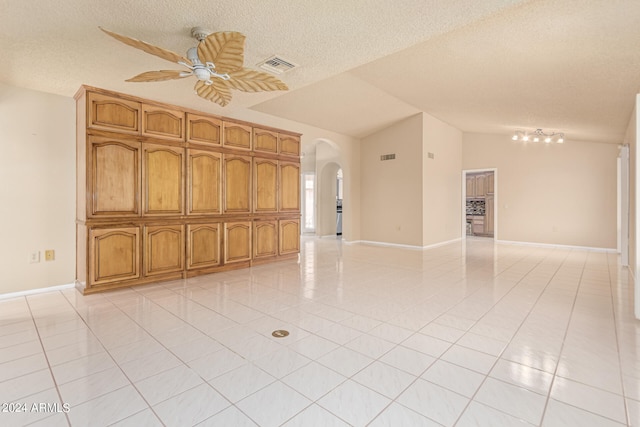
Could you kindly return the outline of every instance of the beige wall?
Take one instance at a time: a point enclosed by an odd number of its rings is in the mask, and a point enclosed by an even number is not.
[[[0,269],[2,276],[0,283],[0,294],[73,283],[75,278],[75,106],[74,99],[27,90],[0,84],[0,138],[4,152],[0,159],[0,201],[0,222],[2,226],[0,252]],[[44,261],[45,249],[55,249],[55,261]],[[40,263],[29,263],[30,251],[40,251]]]
[[[361,182],[366,184],[361,187],[361,239],[367,241],[422,246],[422,176],[423,114],[418,114],[362,139],[361,168]],[[380,161],[380,156],[386,154],[396,154],[395,160]]]
[[[431,116],[424,114],[423,153],[423,246],[431,245],[456,239],[461,237],[462,210],[461,185],[462,132],[455,128]],[[433,153],[433,159],[429,158],[428,153]]]
[[[462,169],[498,168],[498,235],[500,240],[616,249],[617,184],[617,146],[612,144],[592,143],[568,140],[565,144],[540,144],[515,142],[503,135],[477,134],[463,134]]]

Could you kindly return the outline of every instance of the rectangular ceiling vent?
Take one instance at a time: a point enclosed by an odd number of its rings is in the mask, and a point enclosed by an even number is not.
[[[386,155],[381,155],[380,158],[381,161],[392,160],[396,158],[396,155],[394,154],[384,154]]]
[[[275,56],[275,55],[257,64],[260,68],[274,74],[281,74],[295,68],[299,66],[294,63],[279,56]]]

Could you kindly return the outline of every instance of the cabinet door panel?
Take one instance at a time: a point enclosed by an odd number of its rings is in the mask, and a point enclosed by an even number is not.
[[[91,229],[89,233],[89,285],[99,285],[117,281],[136,279],[140,277],[140,227],[119,227],[106,229]]]
[[[273,153],[277,153],[278,147],[278,134],[275,132],[254,128],[253,140],[254,146],[254,151],[259,151]]]
[[[247,150],[251,150],[252,136],[252,127],[231,122],[223,122],[223,144],[225,147],[242,149]]]
[[[188,197],[189,199],[188,214],[219,214],[221,210],[221,181],[222,155],[218,153],[188,149]]]
[[[183,165],[184,149],[152,144],[143,144],[143,162],[145,205],[145,215],[183,214]]]
[[[475,196],[478,197],[485,197],[486,193],[486,180],[485,175],[478,175],[477,177],[476,175],[475,192]]]
[[[290,220],[279,220],[279,254],[282,255],[299,252],[300,232],[300,223],[298,219],[294,219]]]
[[[148,136],[182,140],[184,138],[184,113],[177,110],[169,110],[147,105],[143,105],[143,127],[142,134]]]
[[[187,113],[187,141],[191,143],[200,143],[208,145],[219,146],[221,143],[221,132],[222,122],[219,120],[214,118]]]
[[[106,216],[139,215],[140,169],[140,144],[108,139],[91,137],[91,172],[89,193],[92,195],[90,216]]]
[[[475,177],[473,176],[468,176],[466,179],[466,197],[475,197]]]
[[[254,200],[254,208],[255,212],[277,212],[278,206],[277,202],[278,190],[277,174],[278,172],[278,161],[268,159],[254,158],[253,181],[253,188],[255,189]]]
[[[299,157],[300,153],[300,137],[291,135],[283,134],[279,134],[279,153],[282,155],[286,155],[290,156]]]
[[[277,221],[254,221],[254,233],[253,252],[254,258],[273,257],[278,255],[278,240]]]
[[[141,107],[140,103],[90,92],[88,98],[88,112],[87,123],[89,128],[99,129],[122,132],[132,134],[136,134],[140,132],[139,121]]]
[[[220,265],[220,255],[221,233],[219,222],[209,224],[193,224],[187,226],[187,269],[195,269]]]
[[[236,262],[247,261],[251,259],[251,222],[236,222],[234,223],[225,223],[225,264]]]
[[[184,250],[183,229],[183,225],[161,225],[159,226],[146,226],[144,235],[145,273],[146,276],[157,274],[180,271],[183,269]]]
[[[224,163],[223,179],[224,185],[224,213],[249,213],[251,206],[251,157],[228,155],[224,155],[223,159]]]
[[[279,169],[280,169],[279,178],[280,199],[279,208],[280,212],[287,211],[300,211],[300,166],[296,163],[280,162]]]

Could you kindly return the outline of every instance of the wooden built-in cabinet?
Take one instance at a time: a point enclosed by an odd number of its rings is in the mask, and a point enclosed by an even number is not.
[[[251,166],[252,162],[250,157],[231,154],[224,154],[223,159],[224,204],[223,208],[225,213],[249,213],[251,209]]]
[[[278,256],[278,226],[276,220],[254,220],[253,239],[253,255],[254,259],[263,258],[272,258]]]
[[[77,251],[76,280],[78,288],[87,293],[250,266],[255,262],[266,262],[297,257],[300,245],[300,135],[120,94],[83,86],[77,94]]]
[[[251,150],[252,136],[252,130],[251,126],[241,124],[233,122],[225,121],[223,123],[223,147],[247,150]]]
[[[125,227],[99,228],[90,228],[89,235],[88,264],[89,284],[94,285],[103,285],[118,281],[127,281],[140,278],[140,227]]]
[[[298,253],[300,241],[299,237],[300,233],[300,220],[298,219],[279,220],[279,254],[284,255],[292,253]]]
[[[244,221],[242,222],[224,223],[225,259],[225,263],[232,263],[250,260],[252,255],[251,250],[252,244],[251,239],[252,223],[249,221]]]
[[[188,215],[221,214],[222,198],[222,188],[221,184],[222,180],[222,154],[210,151],[201,150],[187,149],[187,155],[188,163],[187,167],[188,173],[188,184],[187,188],[188,206]]]
[[[184,152],[183,148],[162,145],[143,143],[143,163],[142,167],[143,175],[144,215],[178,215],[183,214],[183,198]]]
[[[170,272],[175,272],[182,271],[184,267],[184,225],[151,225],[144,228],[144,270],[145,276],[155,275]]]
[[[279,187],[281,191],[279,202],[279,212],[300,212],[300,164],[298,163],[279,161]]]
[[[187,114],[187,142],[194,144],[202,144],[215,147],[221,145],[221,135],[222,121],[214,118],[188,113]]]
[[[208,267],[214,267],[221,264],[221,230],[220,223],[207,223],[203,224],[191,224],[187,225],[187,268],[191,270]]]
[[[268,212],[276,213],[278,209],[278,161],[273,159],[259,158],[255,157],[253,167],[253,185],[255,189],[254,193],[254,211],[263,213]]]
[[[87,179],[87,191],[90,196],[86,202],[90,212],[86,213],[88,217],[99,217],[136,216],[140,214],[141,143],[116,139],[90,136],[88,140]]]

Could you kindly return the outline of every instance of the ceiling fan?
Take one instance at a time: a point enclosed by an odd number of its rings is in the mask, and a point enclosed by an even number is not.
[[[125,81],[132,82],[151,82],[178,79],[194,76],[198,79],[194,88],[197,94],[203,98],[223,106],[227,105],[231,99],[231,89],[249,92],[288,90],[286,84],[270,74],[249,69],[243,67],[245,36],[238,32],[219,32],[211,33],[200,27],[191,28],[191,36],[198,40],[198,46],[188,49],[186,58],[173,52],[142,41],[118,34],[99,27],[102,31],[123,43],[171,62],[177,63],[184,66],[187,70],[165,70],[144,72]]]

